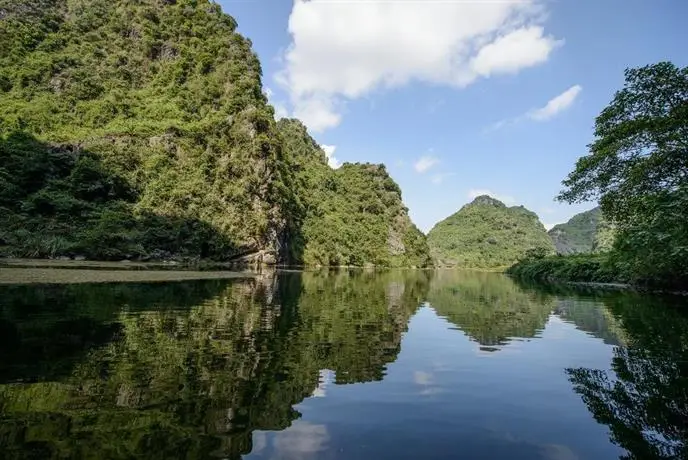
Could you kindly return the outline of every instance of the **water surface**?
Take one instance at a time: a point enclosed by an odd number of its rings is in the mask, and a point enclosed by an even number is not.
[[[688,318],[680,310],[686,299],[662,299],[627,293],[561,292],[518,286],[503,275],[452,271],[403,271],[379,273],[337,272],[263,274],[249,279],[129,283],[0,285],[0,450],[3,458],[84,458],[375,459],[462,458],[547,459],[686,458],[688,433]]]

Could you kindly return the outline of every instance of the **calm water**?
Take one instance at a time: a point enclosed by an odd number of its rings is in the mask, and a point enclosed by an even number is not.
[[[555,292],[519,287],[503,275],[446,271],[383,272],[287,273],[247,280],[213,280],[142,284],[0,285],[0,458],[311,459],[545,459],[688,458],[688,317],[680,312],[687,299],[673,301],[630,294]]]

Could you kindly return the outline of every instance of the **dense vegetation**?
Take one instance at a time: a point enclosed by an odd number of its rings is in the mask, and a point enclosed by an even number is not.
[[[536,214],[521,206],[507,207],[501,202],[488,196],[480,196],[457,212],[435,225],[428,234],[428,242],[432,258],[440,265],[473,268],[493,268],[509,266],[521,258],[529,251],[546,254],[554,254],[554,246],[545,229]]]
[[[513,268],[512,273],[531,277],[582,280],[570,275],[585,272],[584,278],[596,281],[616,280],[657,287],[683,287],[688,286],[688,207],[688,67],[679,68],[667,61],[653,65],[627,70],[625,86],[595,120],[595,141],[589,145],[589,154],[578,160],[576,168],[564,182],[565,188],[557,198],[568,203],[599,199],[604,217],[614,229],[612,239],[608,227],[598,239],[598,244],[613,239],[612,249],[607,256],[571,259],[564,261],[530,259]],[[565,264],[581,266],[563,271],[559,269]]]
[[[567,254],[601,252],[609,250],[611,246],[612,241],[609,236],[610,226],[603,218],[601,208],[595,207],[594,209],[574,215],[567,223],[555,225],[548,233],[554,242],[558,254]]]
[[[262,91],[260,64],[248,40],[236,33],[237,22],[208,0],[155,1],[93,0],[24,1],[0,0],[0,255],[30,257],[82,256],[93,259],[203,258],[229,260],[253,257],[268,262],[330,264],[425,265],[428,257],[423,237],[409,221],[398,188],[381,166],[351,165],[331,172],[322,151],[293,120],[277,127],[273,110]]]
[[[309,265],[363,265],[367,263],[384,266],[425,266],[431,263],[425,237],[410,220],[407,208],[403,205],[400,187],[389,177],[384,165],[346,163],[342,167],[333,170],[327,164],[325,154],[306,131],[305,126],[297,120],[282,119],[277,123],[285,143],[285,150],[295,177],[293,189],[298,200],[301,235],[292,244],[302,245],[303,262]]]
[[[573,254],[566,256],[532,257],[521,260],[507,269],[507,273],[526,280],[543,281],[597,282],[605,283],[614,282],[627,282],[612,265],[607,254]]]

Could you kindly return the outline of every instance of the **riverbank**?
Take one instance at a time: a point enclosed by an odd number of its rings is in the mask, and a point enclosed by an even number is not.
[[[577,254],[564,256],[560,255],[541,258],[525,259],[508,268],[505,273],[517,279],[528,282],[564,284],[574,286],[580,286],[611,289],[631,289],[645,292],[662,293],[677,295],[688,295],[688,291],[685,286],[652,282],[643,282],[639,280],[632,280],[616,265],[610,259],[609,254]]]
[[[0,267],[0,284],[54,284],[95,283],[138,282],[161,282],[194,280],[252,278],[258,274],[245,271],[216,271],[164,270],[160,271],[152,270],[122,270],[71,268],[73,269],[57,268],[52,268]]]
[[[339,269],[372,270],[406,269],[411,270],[430,270],[449,267],[419,267],[415,266],[401,267],[393,267],[377,266],[369,264],[363,266],[345,265],[332,265],[328,266],[314,265],[298,265],[272,264],[225,262],[219,262],[201,259],[188,262],[172,260],[150,261],[146,262],[125,260],[119,261],[77,260],[67,258],[51,259],[5,258],[0,258],[0,268],[49,268],[72,269],[107,270],[181,270],[204,271],[233,271],[271,269],[286,271],[303,271]],[[498,271],[503,272],[507,267],[496,269],[467,269],[481,271]]]
[[[601,254],[577,254],[566,256],[552,256],[541,258],[531,258],[520,261],[507,269],[506,273],[518,278],[531,281],[546,282],[606,283],[627,284],[628,280],[617,270],[612,266],[607,255]]]
[[[17,258],[0,258],[0,268],[43,268],[71,270],[75,269],[127,271],[153,270],[164,271],[169,270],[190,271],[231,271],[235,272],[254,267],[246,264],[226,263],[203,260],[199,260],[192,262],[183,262],[171,260],[153,261],[147,262],[123,260],[117,261],[80,260],[66,259],[39,259]]]

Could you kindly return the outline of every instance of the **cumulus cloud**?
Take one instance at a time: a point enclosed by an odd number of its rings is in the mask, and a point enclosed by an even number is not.
[[[512,205],[517,201],[511,196],[507,195],[503,195],[493,192],[488,189],[470,189],[467,194],[468,198],[472,200],[482,195],[487,195],[500,201],[507,205]]]
[[[427,171],[431,168],[439,163],[439,159],[433,156],[426,155],[419,158],[414,164],[414,168],[417,172],[422,174]]]
[[[335,149],[336,151],[336,146],[332,145],[320,145],[320,146],[327,156],[328,164],[331,168],[335,169],[339,168],[342,164],[334,155]]]
[[[543,27],[543,0],[501,1],[434,1],[294,0],[288,24],[291,42],[283,58],[283,69],[275,76],[279,84],[288,91],[295,116],[303,120],[315,132],[339,125],[346,100],[359,98],[381,88],[397,87],[416,81],[462,88],[478,79],[503,74],[513,74],[546,61],[556,46],[563,42],[547,34]]]
[[[546,105],[540,108],[532,110],[528,115],[531,119],[538,121],[543,121],[551,118],[570,107],[575,100],[583,88],[579,85],[574,85],[562,93],[549,100]]]

